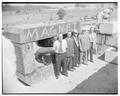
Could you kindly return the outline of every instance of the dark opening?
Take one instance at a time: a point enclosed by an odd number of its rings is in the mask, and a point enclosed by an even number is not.
[[[36,42],[38,46],[45,47],[53,47],[54,37],[49,37],[51,38],[42,39],[44,40],[39,40]],[[63,34],[63,38],[64,40],[67,36],[67,34]]]
[[[45,53],[39,53],[39,51],[36,51],[35,56],[36,61],[40,63],[43,63],[44,65],[48,65],[52,62],[53,64],[55,60],[53,59],[55,59],[54,54],[55,53],[49,53],[49,51],[47,55],[45,51]],[[41,40],[39,40],[35,43],[37,43],[37,46],[43,47],[40,49],[41,51],[45,49],[44,48],[49,47],[53,47],[54,37],[51,37],[49,38]],[[63,38],[64,40],[67,36],[67,34],[63,34]],[[49,49],[50,48],[48,48],[48,49]],[[39,50],[39,49],[38,48],[38,50]],[[49,55],[48,56],[48,54],[49,54]]]

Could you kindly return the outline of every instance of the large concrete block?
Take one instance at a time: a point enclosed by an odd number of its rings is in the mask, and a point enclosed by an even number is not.
[[[78,27],[79,29],[79,24],[80,22],[79,21],[75,22],[77,21],[73,21],[65,22],[63,21],[61,22],[52,23],[48,24],[49,23],[45,24],[31,24],[17,25],[9,27],[6,30],[6,32],[4,32],[4,35],[9,39],[17,43],[23,43],[30,42],[43,39],[52,37],[53,36],[59,33],[65,34],[66,33],[69,31],[73,31],[75,29],[79,30]]]
[[[46,79],[49,78],[49,77],[54,75],[54,72],[53,65],[51,64],[47,66],[42,66],[37,68],[37,69],[32,72],[28,74],[23,74],[17,71],[16,74],[18,78],[19,79],[23,82],[27,84],[28,85],[30,85],[36,83],[41,82],[41,81]]]
[[[118,35],[114,35],[110,36],[107,36],[106,39],[106,45],[115,46],[117,47],[118,43],[117,45],[118,41]]]
[[[101,34],[97,34],[96,37],[97,35],[97,43],[100,44],[104,44],[105,42],[105,35]]]
[[[34,71],[34,67],[35,61],[34,63],[35,58],[34,54],[33,45],[32,43],[21,44],[13,43],[15,48],[15,52],[17,60],[16,62],[17,64],[17,71],[23,74],[27,74],[33,72]]]
[[[104,23],[101,23],[100,26],[100,33],[107,34],[116,34],[118,32],[117,27],[117,23],[115,22],[108,22]]]
[[[114,51],[109,49],[110,50],[106,50],[105,53],[105,61],[116,64],[118,64],[117,57],[118,59],[118,55],[117,52]],[[116,59],[116,60],[115,61],[115,59]]]

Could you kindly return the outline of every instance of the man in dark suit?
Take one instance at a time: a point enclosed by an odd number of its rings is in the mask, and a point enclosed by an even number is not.
[[[68,32],[67,37],[66,39],[68,48],[67,49],[66,55],[67,59],[67,63],[68,69],[69,71],[73,71],[74,69],[73,65],[74,61],[73,63],[74,59],[74,50],[73,39],[71,38],[72,32]]]
[[[78,36],[78,32],[79,31],[75,30],[73,32],[73,38],[72,36],[74,48],[74,61],[73,66],[75,67],[79,67],[80,63],[80,56],[79,45]]]

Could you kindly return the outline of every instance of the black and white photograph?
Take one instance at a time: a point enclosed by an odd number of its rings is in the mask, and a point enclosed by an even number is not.
[[[2,58],[1,69],[2,77],[1,75],[2,85],[2,94],[76,94],[74,95],[81,94],[118,94],[118,2],[1,2],[1,10],[2,23],[1,30],[1,49],[2,53],[1,58]]]

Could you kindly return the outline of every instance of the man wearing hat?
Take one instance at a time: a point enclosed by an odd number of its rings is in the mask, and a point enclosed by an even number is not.
[[[90,42],[88,32],[89,34],[89,30],[85,27],[84,29],[83,27],[81,34],[79,36],[79,41],[81,45],[80,50],[80,61],[84,60],[82,61],[84,62],[82,63],[87,65],[88,58],[86,57],[88,57],[87,54],[88,51],[90,46]]]
[[[66,39],[68,48],[67,49],[66,55],[67,59],[67,66],[69,71],[73,71],[74,69],[73,62],[74,64],[74,50],[73,39],[71,38],[72,34],[72,32],[70,30],[67,34],[67,38]]]
[[[79,67],[80,63],[80,56],[79,45],[78,36],[78,32],[79,31],[75,30],[73,32],[73,38],[72,36],[73,41],[74,51],[74,62],[73,66],[75,67]]]

